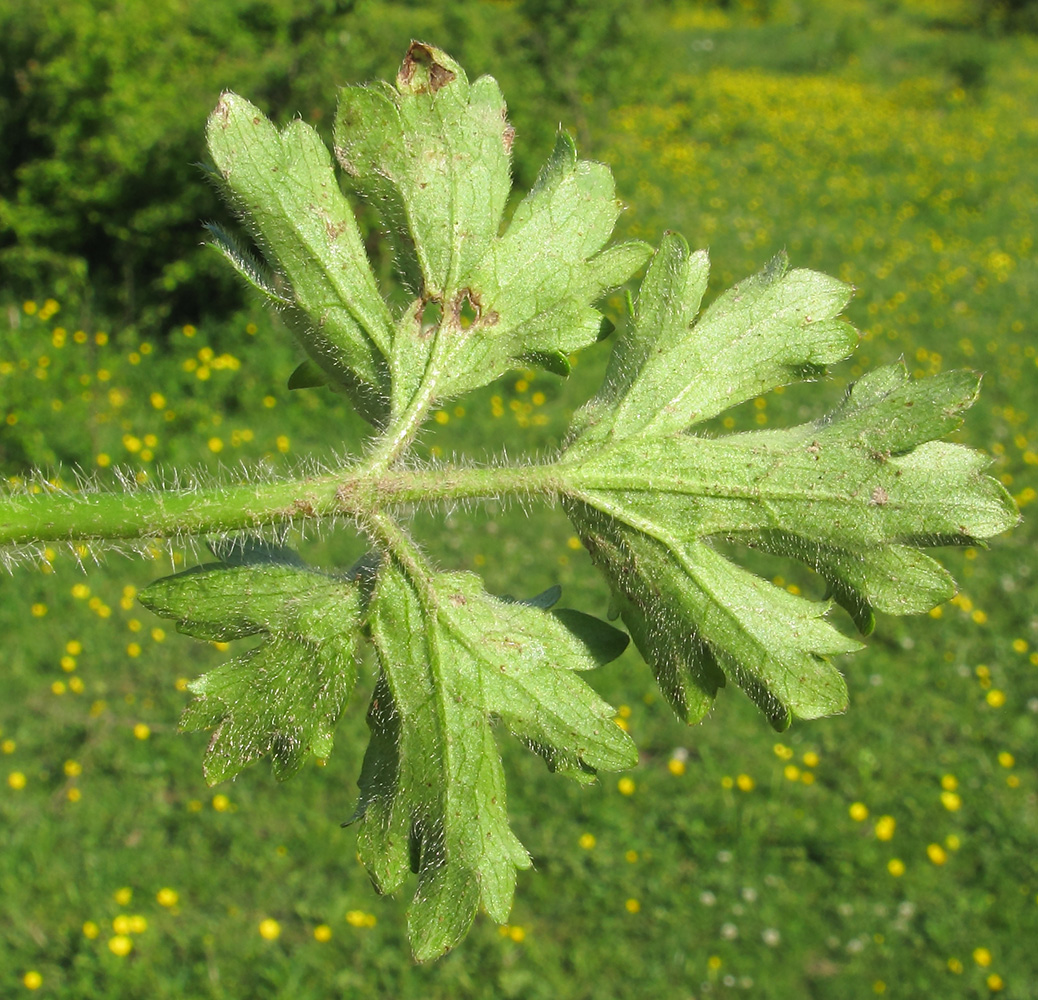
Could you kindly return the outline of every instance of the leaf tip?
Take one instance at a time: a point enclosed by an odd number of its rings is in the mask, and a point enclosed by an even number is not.
[[[398,90],[415,95],[427,93],[434,95],[441,89],[464,75],[457,63],[442,51],[424,42],[413,40],[406,54],[397,77]]]

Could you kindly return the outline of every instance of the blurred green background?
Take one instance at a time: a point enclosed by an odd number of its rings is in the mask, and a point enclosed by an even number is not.
[[[0,578],[0,995],[64,997],[697,998],[1038,997],[1038,629],[1033,504],[1038,484],[1038,264],[1038,3],[971,0],[753,0],[723,3],[527,0],[436,3],[141,0],[14,0],[0,15],[0,473],[17,490],[30,469],[71,484],[74,469],[104,481],[167,482],[176,467],[229,478],[242,466],[280,472],[357,450],[364,429],[335,397],[285,387],[299,356],[280,320],[242,290],[218,256],[202,248],[202,220],[231,221],[202,177],[204,119],[224,87],[239,91],[281,123],[298,114],[329,134],[337,85],[393,76],[412,36],[446,48],[472,75],[493,72],[510,102],[517,188],[530,185],[560,123],[576,135],[582,154],[610,163],[626,206],[619,230],[655,242],[670,227],[712,251],[714,293],[786,249],[795,264],[834,273],[858,286],[848,314],[863,332],[860,352],[823,383],[770,394],[727,415],[725,428],[778,426],[822,413],[864,369],[903,357],[917,376],[964,366],[986,372],[983,393],[958,438],[988,451],[1026,519],[988,549],[943,552],[963,591],[928,617],[881,620],[868,650],[843,662],[852,695],[848,714],[774,735],[738,691],[727,691],[702,726],[684,729],[656,695],[649,670],[630,652],[591,680],[618,709],[643,752],[638,769],[579,789],[549,775],[538,760],[503,739],[514,829],[534,856],[505,929],[479,918],[467,942],[432,967],[412,965],[403,930],[407,899],[378,899],[356,859],[353,831],[338,828],[354,807],[371,668],[341,722],[333,758],[278,786],[264,763],[215,790],[201,780],[202,736],[175,733],[188,681],[227,654],[175,634],[135,602],[136,587],[203,552],[156,552],[154,565],[114,553],[49,549]],[[493,592],[534,593],[558,581],[568,605],[603,614],[608,596],[560,514],[493,506],[419,516],[414,529],[442,566],[479,570]],[[595,390],[609,352],[607,343],[584,353],[569,380],[521,371],[442,410],[418,444],[423,457],[538,454],[557,446],[570,413]],[[352,558],[360,543],[341,528],[294,540],[310,560],[327,566]],[[818,592],[809,575],[779,561],[759,567],[786,586]],[[605,308],[623,323],[619,294]]]

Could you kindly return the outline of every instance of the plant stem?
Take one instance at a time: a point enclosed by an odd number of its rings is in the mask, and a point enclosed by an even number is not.
[[[399,505],[431,504],[445,501],[506,496],[550,497],[560,486],[550,464],[517,467],[481,468],[444,467],[439,469],[372,471],[367,465],[309,478],[263,483],[238,483],[167,491],[147,489],[133,492],[59,492],[42,485],[38,492],[0,494],[0,545],[55,541],[148,539],[176,537],[242,530],[309,519],[342,516],[364,519],[372,513]]]
[[[414,438],[434,403],[443,359],[448,350],[451,330],[447,329],[448,320],[446,315],[440,323],[424,375],[418,390],[380,438],[375,449],[367,458],[366,466],[377,473],[389,468],[407,448]]]

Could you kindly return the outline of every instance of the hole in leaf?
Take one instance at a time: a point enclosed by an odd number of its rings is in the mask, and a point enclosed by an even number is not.
[[[470,298],[466,295],[462,301],[459,311],[459,324],[462,329],[468,329],[479,317],[479,312],[473,304]]]
[[[429,300],[424,307],[421,316],[421,325],[423,330],[434,329],[439,326],[442,318],[443,311],[441,303],[436,300]]]

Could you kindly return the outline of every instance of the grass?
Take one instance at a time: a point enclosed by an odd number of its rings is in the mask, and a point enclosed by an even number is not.
[[[92,553],[53,552],[0,581],[0,628],[6,639],[0,701],[0,889],[7,918],[0,926],[0,994],[64,997],[654,997],[1038,997],[1038,909],[1038,655],[1033,520],[1038,445],[1035,317],[1038,299],[1033,223],[1038,208],[1038,45],[1026,37],[977,41],[986,62],[966,74],[944,55],[949,37],[917,2],[894,11],[853,4],[836,32],[824,12],[797,35],[786,25],[699,7],[675,21],[671,45],[685,56],[660,104],[616,106],[595,154],[611,162],[627,202],[626,231],[655,240],[667,225],[712,248],[715,291],[786,248],[795,264],[836,272],[860,288],[849,314],[864,333],[860,353],[828,382],[774,394],[730,414],[727,427],[778,426],[819,412],[863,369],[904,356],[918,375],[967,365],[987,372],[982,397],[960,436],[992,453],[994,471],[1020,500],[1026,520],[989,550],[942,553],[963,586],[959,597],[926,617],[881,621],[867,651],[844,662],[852,703],[847,716],[796,726],[778,739],[736,690],[723,693],[709,721],[689,731],[676,723],[633,653],[601,670],[595,684],[618,707],[643,752],[639,768],[586,789],[570,787],[504,740],[514,826],[536,861],[521,879],[510,924],[501,930],[482,917],[458,951],[429,968],[410,964],[403,930],[406,899],[377,899],[356,859],[352,832],[337,825],[351,814],[364,738],[364,690],[346,711],[330,761],[277,786],[265,764],[214,790],[201,781],[204,736],[175,734],[186,682],[226,654],[173,633],[134,602],[132,588],[169,569],[111,557],[81,573]],[[296,358],[276,320],[258,311],[217,326],[182,327],[147,345],[130,331],[80,328],[58,302],[12,302],[0,358],[0,453],[6,473],[59,462],[107,477],[119,465],[146,483],[179,464],[219,469],[329,455],[358,441],[359,425],[333,396],[283,389]],[[493,508],[422,516],[415,527],[441,564],[483,571],[492,590],[534,593],[558,581],[571,605],[601,612],[607,597],[561,516]],[[604,367],[605,345],[583,355],[569,383],[521,373],[446,408],[421,443],[428,456],[550,449]],[[317,562],[350,559],[357,542],[333,535],[300,543]],[[777,562],[768,571],[801,588],[813,583]]]

